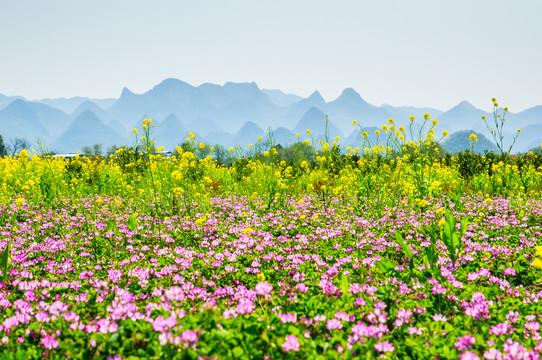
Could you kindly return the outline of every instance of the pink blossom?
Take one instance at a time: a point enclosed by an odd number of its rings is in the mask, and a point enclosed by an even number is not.
[[[254,291],[255,291],[257,295],[261,296],[266,297],[273,291],[273,287],[270,283],[266,282],[260,282],[255,286]]]
[[[327,321],[326,325],[326,329],[330,330],[338,330],[342,329],[343,325],[342,324],[339,320],[333,319],[331,319]]]
[[[283,342],[282,347],[285,352],[295,351],[293,352],[295,352],[299,351],[300,347],[299,342],[297,336],[293,335],[290,335],[285,338],[284,344]]]
[[[383,342],[378,342],[375,346],[375,350],[379,352],[388,352],[393,353],[394,351],[394,345],[386,341]]]
[[[41,344],[41,346],[47,349],[51,350],[59,347],[59,343],[57,339],[51,336],[46,336],[44,337],[43,337],[40,344]]]

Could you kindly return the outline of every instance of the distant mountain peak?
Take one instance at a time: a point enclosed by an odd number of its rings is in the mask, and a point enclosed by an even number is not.
[[[320,92],[316,90],[308,97],[308,100],[310,100],[314,102],[320,102],[324,103],[325,101]]]
[[[224,88],[230,88],[234,87],[243,88],[247,88],[255,90],[259,90],[259,89],[258,85],[254,82],[244,82],[240,83],[232,82],[227,82],[224,84]]]
[[[157,85],[152,89],[163,88],[182,87],[192,87],[191,85],[181,80],[174,78],[168,78],[164,80],[159,84]]]
[[[136,95],[126,87],[125,86],[122,90],[121,97],[124,97]]]
[[[363,101],[363,100],[359,93],[354,90],[354,89],[349,87],[344,89],[341,94],[337,99],[338,100],[340,99],[350,101],[359,101],[359,100]]]
[[[465,100],[463,101],[461,101],[457,106],[456,104],[455,108],[466,109],[476,109],[472,104]]]

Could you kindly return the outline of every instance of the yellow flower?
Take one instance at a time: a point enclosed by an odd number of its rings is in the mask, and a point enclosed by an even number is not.
[[[433,127],[434,126],[437,126],[438,124],[438,120],[434,119],[432,122]]]
[[[508,112],[508,107],[504,107],[504,111],[507,112]]]
[[[309,129],[307,129],[306,132],[307,134],[311,134],[311,130]]]
[[[536,257],[533,262],[532,265],[533,266],[537,268],[542,269],[542,260],[540,258]]]
[[[189,132],[189,138],[193,139],[194,137],[195,139],[195,134],[193,132]]]
[[[352,126],[356,126],[357,122],[357,120],[353,120],[352,122]]]
[[[377,130],[375,130],[375,134],[378,135],[380,134],[380,132],[377,128]]]
[[[541,259],[542,257],[542,246],[537,246],[536,249],[536,253],[535,251],[536,256],[540,257]]]
[[[482,120],[486,121],[484,120],[486,120],[486,116],[482,116]]]
[[[137,134],[138,132],[139,131],[135,128],[132,129],[132,134]]]
[[[409,119],[412,123],[415,119],[415,117],[414,116],[410,116]]]
[[[258,138],[258,141],[262,141],[262,137],[260,135]]]
[[[362,134],[362,137],[366,139],[368,138],[368,132],[364,131]],[[542,144],[541,145],[542,147]]]
[[[205,144],[203,143],[199,143],[199,147],[200,149],[204,149],[205,148]]]
[[[309,142],[309,139],[305,139],[304,143],[305,141],[305,144],[309,144],[310,140]]]
[[[301,135],[298,133],[296,133],[295,136],[298,137]]]
[[[250,234],[248,235],[252,234],[252,230],[253,232],[252,228],[248,227],[249,228],[245,228],[243,231],[243,234]]]
[[[449,136],[449,132],[445,130],[446,131],[442,131],[444,132],[442,133],[444,137],[448,137]]]
[[[336,141],[340,141],[340,137],[338,136],[336,136],[335,139]]]
[[[389,118],[388,120],[388,124],[393,124],[394,123],[394,119],[393,118]]]
[[[265,281],[266,278],[264,274],[263,273],[259,273],[256,275],[258,280],[261,282]]]
[[[387,132],[388,128],[387,125],[382,125],[382,130],[383,132]]]
[[[427,120],[428,120],[432,117],[427,113],[424,114],[424,119]]]
[[[521,129],[517,129],[518,134],[522,133],[521,132]]]

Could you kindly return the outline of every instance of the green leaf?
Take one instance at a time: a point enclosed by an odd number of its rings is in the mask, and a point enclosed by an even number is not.
[[[447,222],[444,224],[444,228],[443,235],[444,235],[442,241],[443,239],[444,244],[449,248],[453,246],[452,239],[452,231],[453,233],[452,227],[449,222]]]
[[[4,250],[0,259],[0,266],[2,270],[3,276],[3,282],[5,282],[7,278],[8,272],[8,268],[10,245],[9,240],[6,247]]]
[[[403,251],[408,258],[412,259],[415,256],[409,246],[405,243],[403,238],[401,234],[398,232],[396,232],[396,240],[401,246]]]
[[[394,270],[395,266],[395,265],[391,263],[391,262],[384,258],[381,258],[383,259],[379,262],[378,263],[378,267],[385,273]]]
[[[343,275],[342,275],[340,284],[340,288],[343,292],[343,294],[348,294],[350,284],[348,279],[347,276]]]
[[[466,217],[462,219],[461,224],[461,235],[462,235],[467,231],[469,222],[467,217]]]
[[[243,355],[243,351],[244,352],[242,348],[238,346],[234,348],[233,348],[232,352],[234,356],[234,358],[238,358],[242,356],[240,355]]]

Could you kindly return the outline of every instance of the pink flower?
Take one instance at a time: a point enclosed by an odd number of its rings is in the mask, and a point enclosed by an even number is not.
[[[503,271],[503,275],[508,276],[515,276],[516,274],[516,270],[510,267],[509,267]]]
[[[266,297],[273,291],[273,287],[270,283],[266,282],[260,282],[255,286],[254,290],[257,295]]]
[[[244,301],[238,303],[238,304],[235,310],[237,314],[247,315],[252,313],[255,307],[253,303],[248,300],[244,300]]]
[[[197,334],[193,331],[189,330],[185,330],[181,335],[181,340],[188,343],[195,343],[199,341]]]
[[[41,342],[41,346],[42,346],[47,349],[51,350],[59,347],[59,343],[57,339],[51,336],[46,336],[42,338]]]
[[[379,352],[394,352],[394,345],[386,341],[383,342],[378,342],[375,346],[375,350]]]
[[[296,290],[301,293],[307,293],[308,291],[308,287],[303,283],[300,283],[296,284]]]
[[[278,315],[281,319],[281,323],[286,323],[290,322],[295,324],[296,322],[297,324],[297,313],[293,312],[295,313],[279,314]]]
[[[462,337],[458,338],[454,346],[455,347],[460,351],[463,351],[469,349],[476,343],[476,339],[471,335],[465,335]]]
[[[479,360],[479,358],[475,353],[468,351],[460,355],[460,360]]]
[[[295,351],[293,352],[295,352],[299,351],[300,347],[298,340],[298,338],[294,335],[290,335],[285,338],[284,344],[283,342],[282,347],[285,352]]]
[[[326,329],[330,330],[339,330],[343,328],[342,324],[339,320],[333,319],[331,319],[327,321],[326,325]]]

